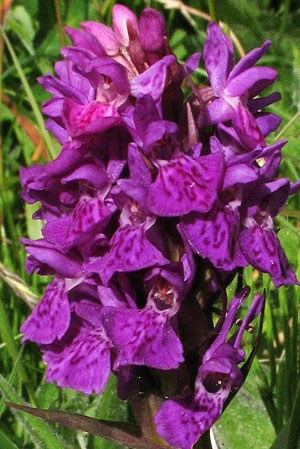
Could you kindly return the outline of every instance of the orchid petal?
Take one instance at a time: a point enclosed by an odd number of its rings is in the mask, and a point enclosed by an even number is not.
[[[169,318],[167,310],[163,313],[156,312],[152,307],[146,306],[143,310],[133,309],[127,309],[119,310],[113,309],[104,313],[104,324],[109,337],[120,353],[118,360],[119,366],[128,365],[144,365],[159,369],[176,369],[183,360],[183,349],[180,341],[171,326],[168,322]]]
[[[196,211],[204,213],[209,211],[212,207],[217,198],[217,192],[219,184],[223,177],[223,166],[224,162],[223,155],[221,152],[205,156],[202,156],[197,159],[186,155],[175,158],[167,164],[160,167],[158,175],[151,187],[149,192],[148,203],[149,209],[155,214],[159,216],[178,216],[186,214],[192,211]]]
[[[176,61],[176,57],[173,55],[168,55],[163,58],[155,63],[143,73],[134,77],[130,80],[131,94],[135,97],[139,97],[137,96],[150,94],[155,102],[156,102],[160,99],[165,87],[165,83],[167,74],[167,70],[170,65]]]
[[[62,279],[56,278],[47,287],[43,297],[32,313],[23,324],[20,330],[25,334],[22,341],[23,342],[30,340],[40,344],[48,344],[53,342],[56,338],[61,339],[68,329],[70,321],[70,309],[64,281]]]
[[[204,59],[208,75],[214,92],[216,96],[221,96],[226,86],[228,76],[233,66],[233,46],[230,40],[221,30],[217,24],[212,22],[207,26],[207,38],[204,45],[203,57]]]
[[[87,394],[91,394],[94,392],[98,395],[104,388],[110,374],[110,349],[111,345],[107,339],[103,330],[100,328],[88,332],[85,330],[78,334],[71,343],[65,346],[62,352],[55,353],[51,350],[51,346],[45,350],[43,359],[47,364],[47,373],[46,378],[48,382],[56,381],[58,386],[65,388],[72,388]]]
[[[260,271],[269,273],[272,276],[275,287],[278,287],[282,285],[293,284],[299,285],[295,274],[293,270],[290,266],[278,238],[273,230],[264,229],[258,225],[254,225],[240,232],[239,237],[239,242],[244,255],[251,265]]]

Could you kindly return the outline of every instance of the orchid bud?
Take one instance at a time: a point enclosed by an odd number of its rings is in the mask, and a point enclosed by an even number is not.
[[[114,56],[118,54],[120,45],[113,30],[109,27],[103,24],[91,21],[87,21],[81,23],[82,28],[86,31],[92,34],[100,43],[108,56]]]
[[[141,46],[147,55],[151,64],[163,56],[167,54],[166,51],[165,44],[167,40],[167,32],[166,25],[165,21],[163,17],[159,12],[154,10],[150,8],[148,8],[143,11],[139,20],[139,32],[140,34],[139,38]]]
[[[129,43],[129,36],[127,26],[127,22],[130,22],[131,24],[136,30],[138,33],[138,23],[136,15],[133,12],[123,5],[118,4],[113,7],[112,12],[112,19],[113,27],[117,37],[123,46],[128,47]]]

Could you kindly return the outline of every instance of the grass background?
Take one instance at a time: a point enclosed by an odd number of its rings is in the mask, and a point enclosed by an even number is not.
[[[0,95],[1,107],[0,192],[0,279],[0,388],[2,395],[0,402],[0,448],[5,449],[22,448],[27,449],[38,448],[109,449],[117,447],[101,439],[63,427],[52,426],[18,412],[14,413],[4,404],[4,398],[42,408],[54,408],[76,412],[99,418],[126,420],[130,418],[130,411],[126,403],[119,400],[115,393],[115,378],[111,378],[103,395],[88,397],[71,390],[62,390],[44,380],[45,369],[37,346],[28,342],[23,348],[19,329],[35,301],[41,296],[49,278],[28,275],[24,269],[25,252],[19,241],[20,236],[39,237],[41,224],[30,219],[36,207],[25,205],[18,195],[20,188],[18,177],[19,167],[47,161],[59,153],[59,144],[44,130],[41,103],[50,97],[36,81],[36,77],[52,71],[54,64],[59,58],[60,47],[71,42],[62,33],[62,26],[78,26],[83,20],[97,20],[111,25],[111,10],[115,2],[110,0],[1,0],[2,26],[0,69],[1,73]],[[299,288],[292,286],[275,289],[267,276],[246,269],[245,279],[254,294],[264,288],[268,292],[263,334],[259,352],[247,382],[228,408],[214,429],[219,448],[238,449],[258,448],[263,449],[296,448],[300,430],[296,415],[300,413],[298,384],[300,376],[299,335]],[[200,15],[216,12],[217,18],[233,30],[245,52],[260,45],[267,39],[272,39],[272,46],[261,62],[276,69],[279,75],[274,88],[282,94],[282,101],[268,108],[282,117],[282,123],[278,131],[267,139],[270,145],[278,138],[288,138],[288,143],[284,148],[279,176],[289,177],[293,182],[299,179],[300,167],[300,32],[300,3],[296,0],[216,0],[214,6],[211,1],[191,0],[187,9],[182,2],[167,0],[159,2],[138,0],[123,2],[138,14],[146,7],[153,7],[160,10],[166,18],[171,46],[180,61],[202,48],[205,40],[207,21]],[[276,221],[280,239],[291,263],[300,278],[299,234],[300,220],[300,195],[290,200]],[[197,82],[206,84],[207,80],[202,64],[196,75]],[[251,348],[252,337],[248,336],[245,347]],[[229,296],[235,291],[232,284]],[[241,57],[237,50],[236,59]]]

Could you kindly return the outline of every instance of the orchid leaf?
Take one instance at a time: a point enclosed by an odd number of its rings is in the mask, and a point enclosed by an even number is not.
[[[93,435],[98,436],[107,440],[123,446],[129,446],[138,449],[166,449],[170,446],[154,445],[146,440],[141,433],[140,429],[138,426],[124,422],[116,422],[103,420],[99,420],[78,414],[61,411],[37,409],[9,402],[7,402],[7,405],[29,414],[60,424],[65,425],[80,430],[85,431]]]
[[[260,395],[256,387],[256,379],[254,375],[250,373],[246,381],[220,419],[213,427],[213,432],[219,448],[234,449],[238,448],[249,449],[257,448],[262,449],[269,449],[275,438],[275,433],[265,407],[260,397]],[[283,444],[280,449],[286,448]],[[279,445],[278,447],[271,449],[279,449]]]

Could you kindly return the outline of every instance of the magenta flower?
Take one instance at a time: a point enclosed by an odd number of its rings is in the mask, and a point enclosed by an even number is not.
[[[286,284],[299,284],[278,239],[274,221],[290,196],[299,191],[300,183],[291,184],[287,178],[276,178],[285,140],[268,147],[264,138],[279,127],[280,117],[263,111],[264,107],[280,99],[278,92],[265,97],[256,97],[277,78],[274,69],[255,65],[268,49],[270,42],[252,51],[234,66],[232,43],[215,23],[209,24],[203,55],[210,85],[200,89],[192,83],[190,76],[200,63],[200,53],[193,54],[182,67],[170,49],[164,19],[157,11],[146,8],[139,19],[124,5],[115,5],[113,9],[113,28],[94,22],[84,22],[81,30],[66,28],[73,45],[62,49],[63,60],[55,64],[56,76],[47,74],[38,81],[54,96],[42,106],[49,118],[47,125],[62,145],[59,157],[43,166],[38,165],[21,170],[22,198],[30,204],[39,201],[40,208],[33,217],[44,220],[43,238],[35,241],[22,239],[28,253],[26,268],[30,273],[54,276],[37,307],[22,325],[23,341],[32,340],[40,346],[47,369],[46,379],[64,388],[72,388],[86,394],[101,393],[112,371],[118,377],[118,393],[122,399],[132,399],[133,412],[140,418],[135,393],[148,385],[143,400],[156,397],[147,409],[152,410],[157,433],[174,448],[191,449],[201,435],[213,425],[245,379],[242,337],[247,327],[264,309],[264,295],[255,295],[239,329],[231,331],[240,308],[250,290],[244,286],[226,308],[225,287],[243,267],[251,265],[260,272],[270,274],[276,287]],[[211,307],[222,296],[222,314],[218,324],[213,323]],[[182,85],[184,80],[194,93],[184,103]]]

